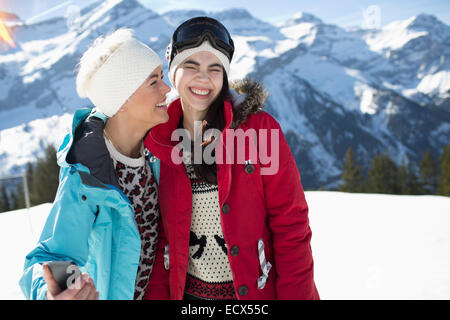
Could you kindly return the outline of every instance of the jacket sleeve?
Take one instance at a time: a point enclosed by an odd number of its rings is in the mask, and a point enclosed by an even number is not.
[[[153,269],[147,287],[143,300],[170,300],[169,279],[169,272],[165,269],[164,262],[164,255],[166,246],[168,243],[165,236],[163,224],[160,219],[160,228],[158,238],[158,242]],[[171,263],[168,260],[167,263]]]
[[[57,261],[61,260],[72,261],[80,266],[84,266],[87,260],[89,248],[88,247],[88,238],[91,231],[95,218],[95,212],[86,201],[82,200],[82,196],[79,185],[79,175],[75,173],[71,173],[66,175],[61,181],[53,204],[36,247],[25,257],[24,272],[19,282],[22,291],[27,299],[41,300],[46,298],[47,286],[43,278],[42,264],[49,261]]]
[[[264,189],[264,195],[269,216],[269,226],[272,232],[273,242],[273,250],[276,274],[276,285],[277,299],[290,300],[303,299],[307,300],[320,299],[313,278],[313,258],[310,244],[311,236],[308,215],[308,208],[302,186],[299,172],[286,140],[278,123],[268,114],[266,121],[266,128],[278,130],[278,139],[271,140],[270,135],[267,144],[272,161],[278,161],[278,169],[276,173],[271,172],[262,176]],[[271,163],[267,165],[261,165],[262,169],[275,164]],[[278,147],[278,158],[276,151]]]

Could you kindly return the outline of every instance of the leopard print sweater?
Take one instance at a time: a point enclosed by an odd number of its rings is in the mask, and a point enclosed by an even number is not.
[[[108,139],[105,139],[107,147],[112,157],[118,182],[123,192],[128,198],[133,206],[135,213],[135,219],[140,234],[141,242],[141,251],[135,286],[134,300],[142,300],[146,290],[152,270],[156,251],[158,220],[159,222],[159,209],[157,187],[156,181],[149,166],[147,157],[143,154],[148,154],[147,150],[143,148],[141,157],[137,159],[127,157],[119,153]]]

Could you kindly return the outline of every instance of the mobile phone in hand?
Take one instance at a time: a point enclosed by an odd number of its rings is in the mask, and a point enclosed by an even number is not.
[[[78,267],[74,262],[70,261],[52,261],[47,263],[54,278],[57,282],[61,290],[63,291],[67,289],[67,287],[74,283],[77,278],[81,275],[80,271]]]

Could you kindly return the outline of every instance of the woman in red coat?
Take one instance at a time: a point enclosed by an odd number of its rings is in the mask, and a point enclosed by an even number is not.
[[[261,85],[245,81],[233,85],[239,95],[232,104],[227,76],[235,46],[228,32],[220,22],[204,16],[187,20],[175,30],[168,52],[169,78],[181,97],[169,105],[169,121],[152,129],[146,137],[145,144],[152,154],[161,159],[159,193],[162,223],[155,263],[145,298],[152,299],[320,299],[313,278],[313,259],[310,245],[311,235],[308,217],[308,209],[296,164],[278,123],[272,116],[261,110],[266,97]]]

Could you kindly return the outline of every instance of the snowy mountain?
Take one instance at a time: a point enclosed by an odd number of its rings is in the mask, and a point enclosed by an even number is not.
[[[450,198],[439,196],[409,196],[366,194],[353,194],[337,192],[306,191],[305,195],[309,208],[309,216],[312,233],[311,245],[314,261],[314,279],[321,298],[327,300],[354,299],[358,300],[371,299],[450,299],[450,210]],[[17,282],[22,274],[25,257],[34,247],[40,235],[52,204],[42,204],[29,210],[23,209],[0,214],[0,256],[8,258],[0,266],[0,299],[25,299]],[[424,220],[424,212],[428,213]]]
[[[380,31],[367,35],[365,39],[371,50],[378,53],[386,59],[389,63],[395,67],[395,72],[382,68],[371,73],[380,81],[387,81],[405,96],[423,104],[434,104],[450,110],[450,98],[449,94],[450,86],[450,62],[448,58],[450,54],[450,27],[442,23],[433,16],[422,14],[403,21],[393,22]]]
[[[119,27],[133,28],[137,37],[148,44],[163,56],[173,30],[179,23],[194,16],[207,15],[217,18],[229,29],[235,42],[236,49],[231,68],[230,80],[248,76],[263,82],[270,94],[266,109],[279,120],[299,166],[305,187],[334,186],[339,179],[343,157],[348,146],[352,146],[366,166],[374,153],[387,152],[399,163],[408,155],[417,163],[425,150],[429,148],[436,157],[450,140],[450,28],[432,16],[422,14],[403,21],[394,22],[379,30],[344,29],[327,23],[307,13],[295,14],[293,18],[276,26],[257,19],[244,9],[234,9],[216,12],[206,12],[199,10],[175,10],[160,15],[144,7],[135,0],[108,0],[95,3],[82,10],[78,20],[71,24],[64,17],[33,24],[10,27],[17,47],[0,53],[0,158],[4,164],[0,169],[0,176],[19,172],[24,164],[42,151],[39,139],[58,144],[65,131],[70,128],[70,114],[77,108],[89,105],[89,100],[78,98],[75,89],[75,67],[81,55],[97,36],[109,33]],[[25,146],[17,147],[17,141],[27,142]]]

